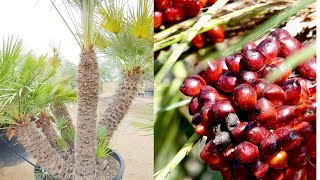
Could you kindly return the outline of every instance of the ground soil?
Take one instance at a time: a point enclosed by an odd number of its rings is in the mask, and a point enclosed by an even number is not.
[[[148,119],[153,118],[153,97],[148,98],[140,97],[136,97],[132,107],[127,115],[118,128],[111,140],[112,149],[118,152],[123,157],[125,164],[125,169],[123,177],[124,180],[137,180],[141,179],[145,180],[149,180],[153,179],[153,136],[152,132],[140,131],[130,125],[130,122],[135,121],[139,121],[142,119]],[[11,167],[0,167],[0,180],[34,180],[33,167],[29,164],[27,162]],[[116,88],[116,84],[109,84],[104,86],[104,90],[99,99],[98,114],[100,118],[105,107],[107,102],[111,97]],[[76,104],[69,105],[69,110],[73,119],[76,119]]]

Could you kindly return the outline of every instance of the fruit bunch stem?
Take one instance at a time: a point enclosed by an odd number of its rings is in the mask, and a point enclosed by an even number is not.
[[[182,160],[192,149],[193,147],[198,141],[200,137],[199,135],[195,133],[190,137],[186,143],[175,156],[164,168],[155,174],[155,180],[162,180],[166,178],[174,169]]]
[[[155,77],[155,85],[159,85],[167,73],[180,56],[184,50],[192,40],[204,26],[206,26],[208,22],[215,14],[220,8],[228,2],[228,0],[219,0],[214,4],[204,13],[202,15],[197,22],[193,25],[191,29],[190,29],[185,33],[183,35],[181,43],[178,46],[174,52],[172,52],[167,61],[163,66]]]
[[[155,41],[154,50],[155,51],[162,49],[173,44],[181,41],[184,36],[186,32],[187,31],[183,31],[175,35],[171,36],[174,33],[183,28],[189,28],[195,24],[199,18],[195,17],[196,18],[189,19],[178,24],[172,26],[158,33],[154,36]],[[243,15],[247,13],[252,13],[253,16],[256,16],[257,13],[261,15],[270,12],[265,10],[267,8],[272,7],[280,3],[265,3],[263,4],[259,4],[242,9],[214,19],[212,19],[197,33],[199,34],[203,33],[218,26],[227,24],[230,20],[239,16]]]

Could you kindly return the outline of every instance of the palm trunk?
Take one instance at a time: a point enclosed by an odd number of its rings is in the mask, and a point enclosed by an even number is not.
[[[116,91],[108,105],[105,111],[102,119],[100,120],[99,125],[103,126],[107,126],[109,129],[109,137],[111,137],[116,129],[121,120],[123,119],[128,112],[131,105],[137,93],[138,89],[138,82],[139,82],[141,78],[141,74],[139,71],[136,73],[123,73],[122,76],[122,80],[118,86]]]
[[[62,118],[66,118],[67,120],[67,126],[69,127],[73,127],[73,124],[72,119],[67,109],[67,106],[63,103],[58,103],[60,104],[56,104],[50,107],[51,111],[56,118],[58,119]]]
[[[95,52],[91,50],[81,54],[80,59],[80,63],[78,69],[77,83],[78,87],[78,118],[76,124],[75,154],[75,168],[76,174],[78,179],[95,179],[96,163],[97,132],[96,122],[97,112],[98,93],[99,71]]]
[[[56,119],[65,118],[67,119],[66,124],[66,130],[64,130],[60,133],[68,133],[69,130],[74,127],[72,119],[67,109],[67,106],[63,103],[58,103],[60,104],[55,104],[51,106],[50,107],[51,111],[55,117]],[[69,139],[66,139],[66,141],[68,145],[71,149],[74,149],[74,142]],[[64,131],[66,132],[63,132]]]
[[[73,175],[72,165],[67,163],[61,158],[59,154],[50,144],[42,132],[36,125],[33,121],[27,125],[22,125],[17,128],[17,133],[16,133],[18,141],[23,145],[31,156],[36,159],[38,164],[41,166],[58,180],[68,180],[75,179]]]
[[[50,117],[47,116],[43,113],[41,113],[39,120],[38,122],[37,120],[37,124],[42,130],[42,131],[47,138],[47,139],[51,145],[53,147],[57,150],[58,149],[58,145],[59,137],[56,131],[52,125]]]

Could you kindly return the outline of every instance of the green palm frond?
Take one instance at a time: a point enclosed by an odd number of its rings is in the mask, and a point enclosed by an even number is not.
[[[106,127],[99,127],[98,132],[98,139],[97,150],[96,154],[99,159],[108,157],[112,152],[110,148],[110,140],[108,136],[108,128]]]
[[[104,1],[104,3],[101,3],[99,7],[99,13],[101,17],[102,28],[106,30],[111,33],[115,33],[115,34],[119,33],[121,29],[124,25],[124,6],[125,6],[127,2],[125,2],[122,0],[111,0],[107,1]]]
[[[126,23],[127,21],[127,26],[126,26],[131,34],[135,37],[145,39],[149,39],[147,40],[153,41],[153,1],[147,0],[139,0],[135,6],[130,6],[129,12],[129,16],[127,18]]]
[[[39,112],[43,110],[53,103],[58,102],[68,102],[76,100],[76,91],[67,85],[68,81],[65,80],[65,78],[57,76],[58,66],[53,65],[48,59],[46,55],[40,56],[36,56],[30,51],[25,53],[21,48],[22,46],[22,41],[16,41],[18,44],[12,44],[12,38],[5,42],[2,50],[0,50],[1,54],[1,63],[6,62],[11,62],[13,65],[7,67],[6,71],[0,82],[0,110],[1,116],[5,116],[6,122],[8,118],[18,122],[19,116],[24,115],[34,116]],[[12,124],[12,121],[10,121],[5,124]]]

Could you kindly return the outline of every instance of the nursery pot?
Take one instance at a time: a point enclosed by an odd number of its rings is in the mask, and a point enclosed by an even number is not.
[[[112,157],[116,159],[119,163],[119,170],[115,177],[114,176],[113,180],[118,180],[122,179],[122,178],[124,172],[125,166],[123,158],[120,155],[120,154],[115,151],[111,149],[112,153],[111,152]]]
[[[18,137],[14,136],[9,140],[5,133],[0,133],[0,166],[13,166],[21,163],[25,161],[23,158],[27,159],[28,157],[28,155],[25,148],[18,142],[17,143],[17,138]]]

